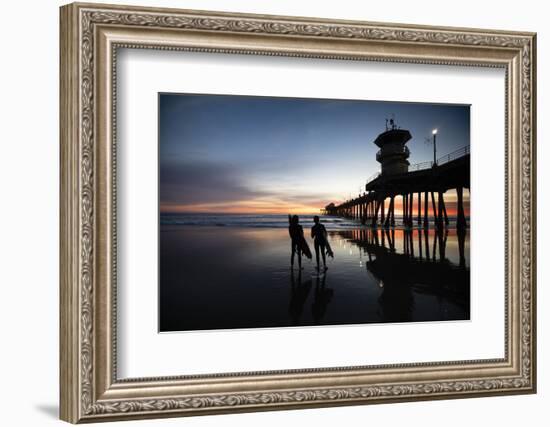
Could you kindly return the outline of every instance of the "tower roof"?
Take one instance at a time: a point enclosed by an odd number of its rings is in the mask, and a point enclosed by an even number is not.
[[[403,144],[407,143],[412,137],[408,130],[400,129],[391,129],[384,132],[379,135],[374,142],[377,146],[381,148],[388,143],[392,143],[399,142]]]

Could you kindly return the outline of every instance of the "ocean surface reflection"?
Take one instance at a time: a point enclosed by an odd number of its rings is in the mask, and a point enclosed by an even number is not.
[[[290,269],[290,243],[287,230],[278,228],[204,227],[175,225],[161,225],[160,254],[160,331],[169,331],[374,323],[457,320],[468,320],[470,315],[469,231],[457,232],[454,228],[440,232],[433,230],[373,229],[362,227],[328,231],[335,257],[328,262],[329,269],[325,275],[317,276],[312,261],[304,260],[304,270]]]

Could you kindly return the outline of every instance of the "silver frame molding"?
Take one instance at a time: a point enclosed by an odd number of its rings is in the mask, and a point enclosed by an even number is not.
[[[535,105],[536,35],[532,33],[314,19],[76,3],[61,7],[60,68],[61,209],[60,228],[60,418],[72,423],[221,413],[529,393],[536,392],[536,308],[535,300],[536,260]],[[270,55],[365,61],[380,61],[504,68],[507,86],[502,90],[506,101],[506,149],[505,276],[505,338],[503,359],[350,367],[155,378],[117,379],[116,363],[116,61],[118,48],[184,50],[233,54]]]

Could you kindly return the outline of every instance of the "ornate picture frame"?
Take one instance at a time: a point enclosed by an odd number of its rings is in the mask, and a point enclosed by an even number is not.
[[[530,393],[536,392],[536,187],[535,154],[536,35],[532,33],[344,21],[76,3],[61,7],[61,28],[60,133],[61,137],[60,304],[60,418],[71,423],[297,408]],[[118,48],[166,50],[365,61],[493,67],[506,70],[505,102],[506,106],[505,223],[505,357],[501,359],[326,368],[118,380],[116,350],[117,270],[116,199],[116,64]]]

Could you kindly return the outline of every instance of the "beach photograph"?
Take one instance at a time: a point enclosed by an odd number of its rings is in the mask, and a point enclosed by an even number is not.
[[[175,332],[251,328],[296,327],[470,320],[470,105],[354,100],[167,93],[158,94],[159,151],[159,332]]]

